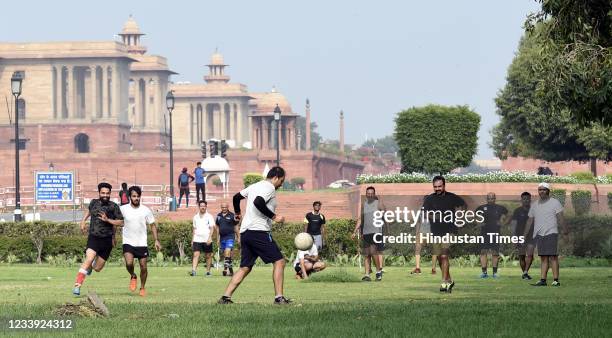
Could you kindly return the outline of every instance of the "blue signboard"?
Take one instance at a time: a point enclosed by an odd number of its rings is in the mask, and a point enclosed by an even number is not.
[[[35,182],[36,202],[72,202],[74,199],[74,172],[36,172]]]

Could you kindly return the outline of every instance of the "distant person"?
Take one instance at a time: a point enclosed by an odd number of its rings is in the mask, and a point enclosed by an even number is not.
[[[123,225],[123,216],[119,206],[110,200],[112,187],[109,183],[103,182],[98,185],[99,198],[90,201],[88,208],[85,212],[80,224],[81,231],[88,234],[87,242],[85,252],[85,258],[78,271],[73,290],[74,295],[80,295],[80,289],[87,275],[91,275],[92,269],[98,272],[102,270],[111,253],[113,247],[112,238],[115,228]],[[91,216],[89,230],[85,222]]]
[[[224,202],[220,204],[221,212],[217,214],[215,222],[217,237],[217,242],[219,249],[222,253],[224,258],[224,265],[223,276],[233,276],[233,269],[232,252],[235,242],[240,244],[240,235],[238,221],[233,213],[229,211],[228,204]]]
[[[306,250],[298,250],[296,256],[294,263],[294,268],[296,272],[296,279],[308,279],[312,273],[317,272],[324,270],[326,266],[324,262],[320,260],[317,247],[313,240],[313,244],[310,249]]]
[[[375,241],[374,238],[376,234],[382,234],[382,227],[378,227],[374,225],[374,214],[376,211],[385,210],[384,204],[376,195],[375,188],[371,186],[366,189],[366,196],[365,200],[362,204],[360,215],[355,228],[351,236],[352,239],[359,234],[361,235],[361,245],[365,258],[364,262],[365,272],[362,281],[368,282],[371,281],[371,262],[373,259],[376,269],[376,281],[381,281],[383,276],[382,266],[384,245]]]
[[[128,186],[126,182],[122,182],[124,183],[121,183],[121,190],[118,192],[119,196],[120,206],[126,205],[130,203],[130,199],[128,190]]]
[[[486,197],[487,203],[476,208],[475,213],[482,213],[484,218],[481,230],[481,235],[484,239],[484,243],[480,247],[480,259],[482,272],[479,278],[488,278],[488,254],[490,253],[492,257],[492,278],[498,278],[499,247],[498,238],[501,231],[501,224],[505,222],[505,218],[508,213],[507,208],[496,203],[496,197],[495,193],[489,192]],[[495,237],[491,238],[490,234],[494,234]]]
[[[320,212],[321,206],[321,202],[316,200],[313,204],[313,211],[307,213],[304,219],[304,231],[310,234],[313,238],[318,250],[321,251],[324,243],[325,235],[325,227],[326,221],[324,215]]]
[[[206,264],[206,276],[211,276],[212,256],[213,249],[212,246],[212,238],[215,227],[215,221],[212,215],[207,212],[207,201],[199,201],[198,203],[199,211],[193,218],[192,251],[193,249],[192,267],[191,276],[196,276],[196,272],[201,251],[205,254]]]
[[[189,205],[189,195],[190,193],[189,184],[194,181],[195,178],[187,172],[188,170],[185,166],[178,178],[178,183],[180,191],[180,194],[178,203],[177,208],[179,208],[181,203],[182,198],[185,194],[186,200],[186,206],[188,209]]]
[[[196,201],[206,200],[205,187],[205,170],[201,167],[201,163],[202,162],[198,161],[194,170],[195,181],[196,193]]]
[[[434,192],[426,197],[423,204],[423,210],[427,213],[428,211],[435,212],[439,211],[443,214],[449,211],[455,212],[455,211],[466,208],[466,203],[462,198],[445,190],[445,178],[442,176],[435,176],[432,181]],[[455,284],[450,275],[450,261],[451,247],[449,243],[433,243],[432,253],[438,256],[438,260],[442,273],[442,282],[440,288],[440,292],[446,292],[450,293]],[[450,221],[433,216],[432,218],[426,217],[431,226],[431,231],[433,236],[443,236],[447,234],[456,234],[458,229],[452,220]]]
[[[529,212],[531,205],[531,195],[528,191],[521,194],[521,206],[517,207],[507,222],[508,223],[512,222],[514,230],[513,233],[516,236],[524,236],[524,243],[517,245],[520,266],[522,273],[522,280],[531,280],[532,278],[528,273],[533,260],[535,244],[533,237],[533,223],[528,230],[526,228],[529,217]]]
[[[548,270],[551,266],[553,274],[553,281],[552,286],[560,286],[559,277],[558,242],[559,225],[565,226],[563,214],[563,207],[557,199],[550,197],[550,184],[541,182],[538,186],[539,201],[532,203],[528,214],[529,219],[523,235],[527,235],[530,228],[533,224],[533,233],[541,263],[541,279],[533,286],[546,286]]]
[[[154,244],[156,251],[161,251],[161,245],[158,238],[157,229],[154,216],[150,209],[146,206],[141,204],[140,200],[142,193],[141,188],[137,186],[131,186],[128,191],[130,198],[130,204],[121,206],[121,212],[124,218],[123,235],[123,253],[127,270],[130,275],[130,280],[129,289],[134,292],[137,287],[137,276],[134,272],[134,260],[137,259],[140,266],[140,288],[139,295],[143,297],[146,295],[145,287],[148,275],[147,263],[149,255],[147,240],[147,228],[150,227],[154,240]]]

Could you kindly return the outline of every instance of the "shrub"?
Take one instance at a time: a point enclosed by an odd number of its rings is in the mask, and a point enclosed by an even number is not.
[[[290,181],[292,184],[301,190],[303,190],[303,186],[305,183],[305,179],[302,177],[295,177],[290,180]]]
[[[243,180],[244,186],[245,188],[264,179],[262,175],[257,173],[247,173],[243,176]]]
[[[566,189],[551,189],[550,196],[558,200],[562,206],[565,206],[566,194]]]
[[[223,183],[221,181],[219,177],[214,177],[212,181],[212,184],[217,187],[222,186]]]
[[[586,181],[590,182],[594,181],[595,177],[594,176],[591,172],[583,171],[579,171],[581,172],[575,172],[569,175],[570,176],[575,178],[580,181]]]
[[[590,191],[586,190],[576,190],[571,192],[570,197],[571,195],[571,201],[576,215],[579,216],[583,215],[589,212],[591,207],[591,200],[592,196]]]

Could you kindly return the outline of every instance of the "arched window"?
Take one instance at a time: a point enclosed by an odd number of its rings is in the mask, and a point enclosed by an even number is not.
[[[75,148],[75,152],[80,153],[89,153],[90,149],[89,148],[89,139],[88,135],[83,133],[80,133],[75,136],[74,140]]]
[[[26,114],[26,102],[23,98],[19,98],[17,104],[18,102],[18,116],[19,120],[25,120]]]

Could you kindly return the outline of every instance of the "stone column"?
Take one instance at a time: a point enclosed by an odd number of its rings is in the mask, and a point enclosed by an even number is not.
[[[251,132],[251,145],[253,149],[258,149],[257,143],[258,145],[257,138],[257,131],[256,127],[253,126]],[[249,118],[252,119],[252,117]],[[252,125],[254,125],[253,123]]]
[[[90,116],[88,116],[92,119],[94,119],[97,115],[97,106],[98,108],[97,101],[97,66],[91,66],[90,69],[91,77],[90,75],[91,87],[91,97],[90,95],[91,103],[91,107],[89,112]]]
[[[75,91],[74,70],[74,66],[67,66],[67,88],[66,92],[68,112],[68,118],[76,118],[76,102]]]
[[[136,127],[140,127],[141,123],[141,107],[140,82],[140,78],[133,78],[134,86],[133,84],[134,102],[134,113],[135,111],[133,118],[132,125]]]
[[[307,135],[304,135],[305,139],[305,145],[306,151],[310,151],[311,149],[311,126],[310,128],[311,123],[310,108],[309,100],[307,98],[306,103],[306,119],[305,124],[306,122],[305,130],[305,134]]]
[[[285,145],[282,138],[282,131],[283,125],[282,118],[278,121],[278,125],[276,126],[278,134],[277,141],[279,144],[278,146],[280,150],[284,150],[284,147]]]
[[[234,104],[230,104],[229,108],[230,122],[230,136],[229,138],[235,141],[236,141],[236,130],[235,132],[236,123],[235,118],[236,120],[236,111],[235,106]]]
[[[55,96],[56,104],[56,108],[54,116],[56,118],[61,118],[63,109],[63,72],[63,66],[56,66],[56,78],[55,85],[56,89]]]
[[[222,112],[222,108],[221,104],[217,104],[214,106],[219,108],[215,110],[214,117],[214,121],[215,121],[214,126],[215,134],[214,132],[215,138],[220,139],[222,138],[221,121]]]
[[[261,118],[262,126],[262,149],[267,150],[269,149],[268,137],[269,135],[269,123],[267,118],[263,117]]]
[[[100,116],[103,118],[110,115],[109,102],[109,93],[108,68],[105,64],[102,67],[102,110]]]
[[[114,116],[120,122],[120,109],[121,105],[120,88],[120,82],[118,68],[116,64],[112,69],[112,95],[111,93],[112,106],[111,113],[109,117]]]
[[[243,140],[244,140],[242,130],[242,112],[240,108],[240,105],[237,105],[236,108],[237,109],[236,114],[236,142],[237,146],[242,146]]]
[[[229,112],[226,112],[225,108],[227,103],[223,103],[221,106],[221,117],[222,115],[221,121],[220,132],[221,130],[220,137],[222,139],[228,139],[230,135],[227,135],[227,129],[228,125],[227,116]]]

